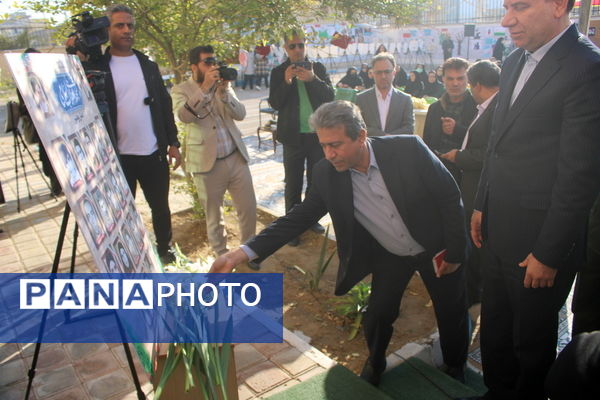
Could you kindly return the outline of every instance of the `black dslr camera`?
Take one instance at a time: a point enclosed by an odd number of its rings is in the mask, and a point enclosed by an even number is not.
[[[221,79],[225,80],[226,81],[235,81],[237,78],[237,70],[233,68],[229,67],[228,67],[226,63],[222,61],[218,61],[218,69]]]
[[[95,61],[101,57],[101,45],[108,42],[108,32],[106,28],[110,26],[109,18],[106,16],[94,18],[88,10],[79,14],[72,16],[71,21],[75,31],[71,35],[76,37],[74,46],[69,46],[66,51],[70,54],[75,54],[79,51],[89,56],[91,61]]]

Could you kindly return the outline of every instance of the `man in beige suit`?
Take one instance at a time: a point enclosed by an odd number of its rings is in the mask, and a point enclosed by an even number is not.
[[[184,151],[184,166],[187,173],[192,174],[199,197],[205,207],[208,239],[213,250],[218,256],[228,251],[222,213],[223,196],[226,190],[230,193],[238,216],[242,243],[248,240],[255,234],[256,222],[256,200],[250,172],[248,165],[249,157],[240,132],[234,121],[244,119],[246,112],[244,105],[239,102],[231,86],[231,82],[221,78],[212,46],[198,46],[190,50],[189,56],[192,74],[190,79],[175,86],[171,92],[175,113],[184,125],[185,138],[183,147]]]

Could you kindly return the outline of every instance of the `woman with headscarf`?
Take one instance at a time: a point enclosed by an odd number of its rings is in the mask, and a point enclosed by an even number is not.
[[[371,88],[374,84],[374,79],[370,75],[369,77],[369,72],[370,68],[368,64],[364,63],[361,66],[361,70],[359,73],[360,78],[362,79],[364,88],[366,89]]]
[[[404,92],[414,97],[421,98],[423,94],[423,82],[420,81],[418,77],[417,72],[413,70],[409,74],[409,79],[405,87]]]
[[[363,86],[363,81],[359,75],[357,69],[354,67],[350,67],[347,71],[346,75],[338,82],[337,87],[342,88],[361,89]]]

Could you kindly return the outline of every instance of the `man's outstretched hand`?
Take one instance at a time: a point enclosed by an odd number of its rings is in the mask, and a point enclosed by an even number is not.
[[[244,251],[240,248],[230,251],[218,257],[213,263],[208,273],[229,273],[238,265],[245,262],[249,261],[248,257]]]

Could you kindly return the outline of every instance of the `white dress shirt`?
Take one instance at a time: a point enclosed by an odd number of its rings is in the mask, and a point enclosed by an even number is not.
[[[385,98],[383,96],[379,89],[375,88],[376,95],[379,114],[380,118],[381,130],[385,132],[385,128],[387,117],[389,111],[391,100],[392,90],[394,89],[390,88]]]
[[[514,102],[539,63],[551,48],[564,34],[570,27],[569,26],[551,40],[532,53],[527,51],[525,54],[526,60],[520,75],[516,83],[512,93],[510,105],[512,106]]]
[[[497,94],[497,92],[496,92],[485,101],[477,106],[478,113],[470,125],[468,129],[464,139],[460,151],[464,150],[466,147],[470,133],[471,128],[488,107]]]

